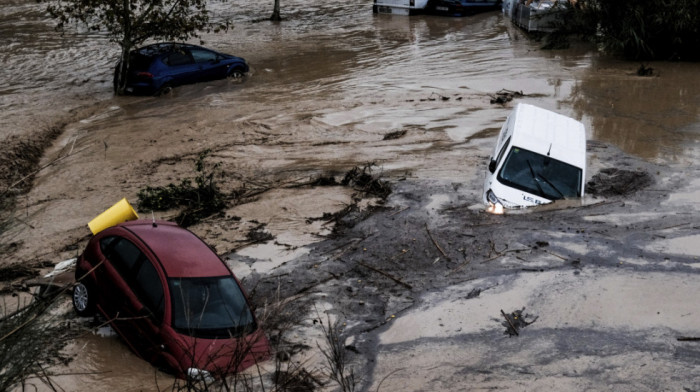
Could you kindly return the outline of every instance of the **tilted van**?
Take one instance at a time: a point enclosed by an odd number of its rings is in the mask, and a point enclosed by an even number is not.
[[[568,117],[529,104],[519,103],[508,117],[501,130],[489,164],[484,185],[483,200],[490,212],[501,213],[504,208],[509,209],[526,207],[550,203],[560,199],[580,198],[584,196],[586,168],[586,137],[584,124]]]

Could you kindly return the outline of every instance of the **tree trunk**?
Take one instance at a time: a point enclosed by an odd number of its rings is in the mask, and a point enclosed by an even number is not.
[[[281,21],[280,8],[279,0],[275,0],[274,2],[274,6],[273,13],[270,18],[271,21]]]
[[[129,53],[131,49],[130,47],[122,46],[122,48],[119,62],[115,68],[113,85],[114,87],[114,93],[117,95],[124,95],[125,93],[128,72],[129,70]]]

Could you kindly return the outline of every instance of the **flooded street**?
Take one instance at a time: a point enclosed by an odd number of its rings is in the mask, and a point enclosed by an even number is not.
[[[516,385],[518,390],[598,390],[616,384],[620,390],[699,390],[700,352],[697,343],[677,343],[676,336],[700,336],[700,310],[697,304],[698,247],[700,128],[700,64],[653,62],[654,77],[636,76],[639,64],[606,57],[579,44],[567,50],[545,51],[496,11],[464,18],[373,15],[370,1],[282,1],[283,23],[268,22],[273,2],[213,2],[210,9],[217,20],[230,19],[233,30],[201,36],[204,46],[246,58],[252,70],[242,83],[224,80],[180,87],[165,97],[113,97],[111,72],[119,50],[103,35],[70,31],[61,37],[36,1],[6,0],[0,10],[0,30],[3,70],[0,76],[1,137],[28,138],[55,122],[66,122],[65,130],[45,153],[31,191],[18,198],[14,221],[0,237],[1,244],[15,244],[3,261],[58,262],[77,256],[90,236],[86,223],[124,196],[136,205],[138,191],[147,185],[162,186],[193,176],[194,161],[201,152],[210,148],[209,162],[221,162],[220,186],[227,191],[243,187],[262,190],[259,195],[191,228],[223,256],[259,305],[282,283],[282,296],[304,295],[303,300],[346,321],[353,363],[363,380],[360,390],[482,390]],[[516,101],[534,104],[583,121],[590,141],[588,179],[607,166],[650,172],[655,182],[644,191],[621,198],[587,198],[580,209],[560,207],[498,217],[485,215],[480,208],[484,171],[500,127],[514,104],[490,104],[491,96],[503,88],[525,94]],[[127,391],[167,389],[172,380],[136,357],[116,337],[91,335],[74,341],[65,349],[75,358],[56,380],[66,391],[112,390]],[[395,190],[381,209],[373,209],[376,199],[359,202],[360,218],[334,237],[332,223],[321,218],[357,203],[355,192],[347,187],[296,187],[321,176],[338,176],[369,162]],[[499,312],[523,308],[541,317],[518,338],[504,336]],[[310,314],[292,334],[308,346],[309,367],[321,361],[313,338],[316,319]],[[252,245],[247,234],[261,224],[275,239]],[[361,266],[369,262],[403,282],[403,287]],[[172,219],[177,212],[154,212],[155,218]],[[484,291],[478,298],[466,298],[474,288]],[[151,218],[151,211],[138,211],[142,218]],[[399,139],[386,136],[404,130]]]

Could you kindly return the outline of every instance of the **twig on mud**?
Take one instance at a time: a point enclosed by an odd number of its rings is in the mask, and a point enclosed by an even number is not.
[[[362,266],[378,273],[396,282],[397,283],[402,285],[410,290],[412,290],[412,285],[411,285],[392,275],[386,272],[366,264],[362,262],[358,261],[357,263]]]
[[[513,252],[519,252],[529,250],[532,248],[520,248],[522,249],[517,249],[505,250],[499,253],[492,257],[486,259],[479,262],[481,264],[494,260],[503,256],[508,253]],[[457,272],[464,268],[471,260],[467,260],[458,266],[447,273],[446,276],[448,276]]]
[[[396,369],[391,372],[384,377],[382,379],[378,385],[376,391],[377,392],[381,391],[380,390],[381,385],[390,377],[396,373],[400,371],[407,369],[405,368],[398,368],[400,369]]]
[[[691,224],[691,222],[686,222],[688,223],[684,223],[675,225],[662,228],[656,230],[661,231],[676,228],[684,226]]]
[[[506,320],[509,325],[516,336],[519,336],[519,332],[518,331],[515,327],[511,321],[507,316],[502,309],[500,311],[503,316]]]
[[[20,179],[16,181],[7,187],[0,195],[3,196],[8,193],[11,189],[35,175],[44,169],[54,164],[63,159],[68,157],[79,153],[85,150],[90,147],[89,145],[75,152],[75,154],[69,154],[60,156],[51,161],[45,165],[26,175]]]
[[[387,215],[391,217],[396,215],[400,213],[409,209],[410,209],[410,207],[406,207],[402,209],[401,209],[391,213],[391,214]]]
[[[446,254],[433,237],[428,227],[428,225],[426,222],[425,226],[427,233],[429,237],[435,246],[440,252],[443,256],[449,260],[451,260],[451,258]]]
[[[22,219],[19,218],[15,216],[13,216],[12,219],[13,219],[31,228],[31,229],[35,229],[36,228],[32,225],[28,223]]]
[[[700,341],[700,337],[686,337],[680,336],[682,337],[677,337],[677,341],[686,341],[695,342]]]
[[[568,259],[562,256],[548,250],[544,249],[543,250],[544,252],[552,255],[564,261],[568,261]]]

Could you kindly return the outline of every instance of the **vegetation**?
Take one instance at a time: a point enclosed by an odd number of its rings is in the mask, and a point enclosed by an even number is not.
[[[593,41],[601,45],[604,50],[621,54],[630,59],[639,60],[686,60],[695,61],[700,60],[700,0],[670,0],[662,1],[644,0],[630,1],[608,0],[578,0],[560,25],[554,37],[565,35],[577,35]]]
[[[196,177],[194,179],[194,187],[191,179],[185,178],[178,184],[172,183],[166,186],[156,187],[148,186],[138,192],[139,206],[140,210],[154,210],[161,211],[181,207],[185,207],[175,219],[179,225],[186,227],[198,222],[202,219],[212,215],[226,208],[228,195],[222,192],[214,182],[215,175],[219,167],[218,163],[210,167],[206,166],[204,161],[211,151],[206,149],[199,156],[195,164]]]
[[[70,329],[66,328],[66,321],[53,315],[49,310],[54,308],[67,288],[48,291],[44,291],[41,295],[37,294],[26,304],[17,305],[16,309],[10,309],[5,301],[0,308],[0,390],[7,391],[18,385],[22,385],[24,390],[38,390],[38,385],[43,385],[50,390],[58,390],[51,378],[52,374],[46,369],[58,361],[66,362],[69,360],[61,356],[60,351],[70,338]]]
[[[206,8],[207,0],[44,0],[49,2],[47,10],[58,22],[57,29],[62,30],[67,24],[74,23],[85,27],[91,31],[105,31],[112,42],[116,43],[121,47],[120,66],[115,75],[115,93],[120,94],[124,93],[128,64],[127,59],[131,50],[142,44],[149,39],[178,40],[183,41],[195,36],[197,32],[209,27],[209,16]]]

